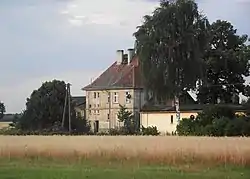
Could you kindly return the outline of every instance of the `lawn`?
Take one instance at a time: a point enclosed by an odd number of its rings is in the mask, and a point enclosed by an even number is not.
[[[82,179],[86,178],[91,179],[102,179],[106,178],[113,179],[130,179],[134,178],[141,179],[145,179],[154,178],[159,179],[163,178],[172,179],[200,179],[201,177],[204,179],[221,179],[225,178],[230,179],[249,179],[250,173],[250,168],[238,167],[213,167],[213,168],[197,166],[192,166],[172,167],[161,165],[153,165],[125,163],[121,164],[116,162],[103,164],[93,162],[85,161],[77,162],[55,161],[36,159],[29,160],[25,159],[16,159],[6,160],[0,159],[0,178],[3,179]]]

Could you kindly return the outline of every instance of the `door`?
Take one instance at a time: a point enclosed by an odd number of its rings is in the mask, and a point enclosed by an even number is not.
[[[99,121],[97,119],[94,124],[94,132],[97,133],[99,132]]]

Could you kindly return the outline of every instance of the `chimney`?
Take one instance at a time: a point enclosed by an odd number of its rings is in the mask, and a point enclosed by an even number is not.
[[[134,56],[134,49],[130,48],[131,49],[127,49],[128,55],[128,63],[129,65],[131,61]]]
[[[120,65],[121,65],[123,61],[123,50],[117,50],[117,63],[115,64]]]

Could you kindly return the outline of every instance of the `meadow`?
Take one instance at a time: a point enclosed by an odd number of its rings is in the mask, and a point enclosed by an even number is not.
[[[105,178],[106,176],[110,178],[158,178],[168,178],[172,179],[179,178],[216,178],[249,178],[250,174],[250,138],[238,137],[227,138],[227,137],[216,138],[210,137],[189,137],[167,136],[0,136],[0,178],[9,178],[6,176],[11,176],[11,178],[66,178]]]

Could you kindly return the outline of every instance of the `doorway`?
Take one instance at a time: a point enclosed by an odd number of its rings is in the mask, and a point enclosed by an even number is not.
[[[94,123],[94,133],[98,133],[99,131],[99,121],[97,119]]]

